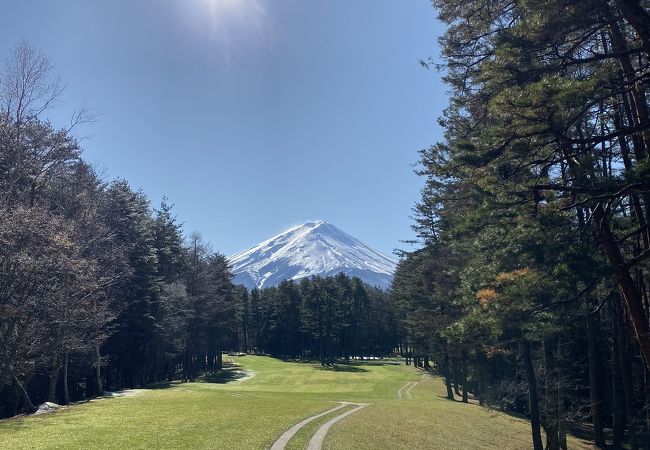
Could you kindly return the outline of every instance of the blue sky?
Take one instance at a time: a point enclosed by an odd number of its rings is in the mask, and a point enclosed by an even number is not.
[[[85,104],[99,120],[76,131],[84,140],[85,157],[102,169],[106,178],[122,177],[145,191],[156,205],[164,194],[171,200],[187,233],[197,230],[221,252],[229,254],[242,250],[292,225],[312,219],[324,219],[365,242],[387,252],[402,246],[400,240],[412,238],[410,211],[419,194],[421,181],[412,173],[418,150],[442,138],[436,120],[447,102],[439,74],[421,67],[418,60],[438,56],[437,38],[442,31],[429,0],[11,0],[5,3],[0,21],[0,56],[5,58],[11,47],[24,39],[49,55],[67,86],[63,103],[49,114],[55,123],[64,124],[74,108]]]

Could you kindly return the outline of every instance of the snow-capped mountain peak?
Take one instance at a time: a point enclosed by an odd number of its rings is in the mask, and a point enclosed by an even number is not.
[[[314,220],[291,228],[243,252],[235,254],[228,258],[235,276],[234,283],[246,285],[248,288],[273,286],[288,278],[294,280],[311,276],[331,276],[342,272],[352,276],[357,276],[367,283],[385,288],[389,285],[397,263],[390,256],[371,248],[334,226],[322,220]]]

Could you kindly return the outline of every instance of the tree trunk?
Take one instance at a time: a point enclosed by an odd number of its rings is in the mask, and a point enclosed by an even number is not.
[[[614,270],[618,284],[623,294],[643,357],[646,369],[650,369],[650,328],[645,311],[642,297],[626,265],[617,242],[609,226],[609,223],[602,205],[603,204],[599,204],[593,211],[594,222],[597,224],[601,243],[604,248],[609,261]]]
[[[68,379],[69,355],[70,354],[66,352],[64,356],[63,377],[64,399],[65,403],[67,404],[71,403],[70,402],[69,388]]]
[[[645,395],[644,403],[645,405],[645,425],[646,429],[645,438],[645,448],[646,450],[650,449],[650,378],[650,374],[647,370],[643,370],[643,391]]]
[[[462,399],[463,403],[468,403],[468,375],[467,356],[466,352],[463,352],[462,359],[462,364],[461,368],[462,376],[462,389],[463,387],[462,395]]]
[[[603,420],[602,393],[601,377],[600,376],[601,370],[599,362],[599,351],[597,343],[598,327],[596,318],[592,313],[587,313],[588,349],[587,347],[588,355],[589,379],[590,387],[590,397],[592,420],[595,446],[604,449],[606,448]]]
[[[14,416],[18,414],[18,409],[20,398],[19,390],[12,376],[12,381],[11,385],[6,387],[7,396],[5,402],[7,407],[6,412],[6,417]]]
[[[617,336],[615,336],[618,348],[622,386],[624,400],[626,421],[628,425],[628,430],[629,442],[632,449],[637,448],[636,440],[635,419],[635,407],[634,402],[636,398],[636,394],[634,391],[634,385],[632,377],[633,371],[626,330],[626,322],[623,313],[623,309],[621,303],[616,301],[615,306],[617,329]]]
[[[477,355],[477,367],[478,385],[478,389],[479,405],[483,406],[486,404],[488,391],[487,386],[488,385],[487,380],[488,362],[487,357],[483,351],[479,351]]]
[[[216,366],[216,370],[223,370],[223,355],[221,350],[218,350],[217,352],[216,359],[217,357]]]
[[[184,352],[183,359],[183,382],[188,382],[190,377],[190,362],[189,358],[188,349],[186,348]]]
[[[56,391],[58,380],[58,376],[60,371],[60,367],[58,363],[58,357],[55,357],[55,363],[50,372],[49,377],[49,384],[47,400],[50,402],[56,402]]]
[[[447,394],[447,398],[450,400],[455,400],[453,391],[452,386],[451,374],[450,359],[447,352],[444,350],[443,359],[443,368],[446,388]]]
[[[646,54],[650,57],[650,15],[641,4],[640,0],[614,0],[615,4],[625,19],[632,27],[641,41]]]
[[[562,366],[563,359],[562,358],[563,352],[561,336],[558,334],[557,345],[557,406],[558,428],[559,447],[563,450],[567,450],[568,447],[567,442],[567,434],[565,420],[565,407],[564,388]]]
[[[632,106],[627,108],[630,116],[630,125],[637,125],[643,127],[647,122],[649,118],[649,113],[643,84],[636,79],[637,77],[629,55],[623,53],[628,50],[628,46],[617,22],[614,17],[611,17],[612,21],[610,25],[610,37],[613,50],[622,54],[619,59],[623,73],[627,82]],[[632,136],[634,145],[635,154],[640,161],[646,158],[650,144],[650,132],[647,130],[640,132],[641,140],[636,139],[636,134]]]
[[[249,348],[248,331],[248,327],[246,322],[244,322],[243,338],[244,342],[244,353],[249,353]]]
[[[612,348],[612,388],[613,444],[614,448],[622,448],[625,432],[626,423],[625,410],[625,405],[621,364],[621,356],[618,348],[616,344],[618,333],[618,324],[616,318],[616,307],[614,303],[616,300],[612,304],[612,312],[613,318],[611,326],[612,330],[612,335],[614,339],[614,344]]]
[[[96,383],[97,395],[103,395],[104,393],[102,384],[101,371],[101,356],[99,344],[95,344],[95,358]]]
[[[529,406],[530,412],[531,430],[534,450],[544,450],[541,435],[541,427],[539,411],[539,404],[537,388],[537,383],[531,355],[530,342],[523,338],[522,343],[522,351],[525,371],[528,385],[529,395]]]
[[[37,409],[35,405],[32,402],[24,386],[18,379],[15,374],[13,374],[14,382],[18,389],[21,395],[25,404],[25,410],[29,413],[34,413]]]
[[[545,413],[546,418],[545,423],[545,427],[547,443],[546,450],[559,450],[558,418],[557,399],[557,376],[553,351],[553,341],[547,338],[544,343],[544,356],[545,372],[544,380],[546,387],[546,399],[547,409]]]

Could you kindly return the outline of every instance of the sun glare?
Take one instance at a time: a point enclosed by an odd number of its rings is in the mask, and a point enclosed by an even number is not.
[[[206,32],[209,39],[220,44],[225,51],[229,52],[234,43],[250,42],[257,43],[268,40],[270,33],[270,28],[266,11],[266,0],[198,0],[197,5],[193,12],[193,22],[202,33]]]
[[[224,14],[231,13],[238,8],[245,6],[246,0],[201,0],[206,4],[209,9],[211,13],[218,14]]]

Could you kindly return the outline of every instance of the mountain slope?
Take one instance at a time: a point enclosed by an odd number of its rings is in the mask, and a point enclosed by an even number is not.
[[[384,288],[388,287],[396,265],[395,261],[383,253],[371,248],[334,226],[323,221],[315,221],[296,226],[245,251],[231,256],[229,260],[235,275],[234,282],[252,288],[274,286],[287,279],[298,279],[311,276],[331,276],[342,272],[350,276],[357,276],[367,283]]]

